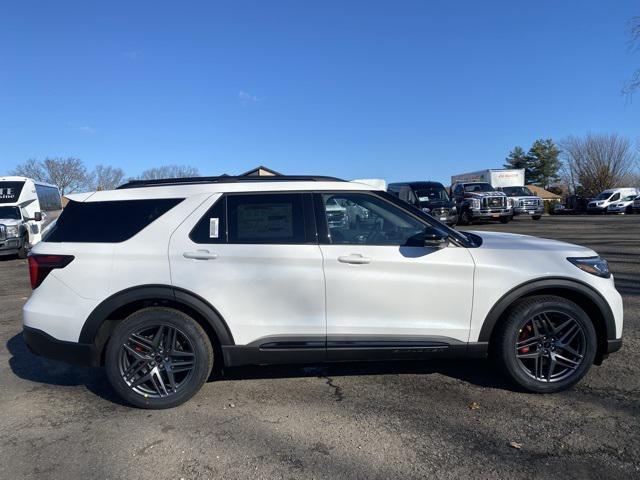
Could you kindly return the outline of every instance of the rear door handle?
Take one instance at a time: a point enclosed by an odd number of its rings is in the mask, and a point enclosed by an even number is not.
[[[337,260],[341,263],[354,264],[360,265],[361,264],[367,264],[371,263],[371,259],[363,256],[359,254],[352,254],[344,256],[339,256]]]
[[[207,250],[197,250],[190,252],[184,252],[183,255],[184,258],[192,259],[205,260],[212,260],[218,258],[218,254],[210,252]]]

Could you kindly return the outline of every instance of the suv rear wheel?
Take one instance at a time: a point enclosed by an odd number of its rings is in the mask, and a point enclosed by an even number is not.
[[[207,335],[197,322],[182,312],[168,308],[152,307],[135,312],[117,325],[107,347],[105,359],[106,372],[112,386],[121,397],[129,403],[140,408],[155,409],[171,408],[188,400],[199,390],[206,381],[213,367],[214,356],[212,346]]]
[[[564,390],[575,384],[587,373],[595,358],[597,342],[596,332],[592,322],[585,312],[576,304],[564,298],[555,296],[535,296],[518,301],[512,308],[497,334],[493,347],[495,355],[511,380],[528,391],[539,393],[550,393]]]

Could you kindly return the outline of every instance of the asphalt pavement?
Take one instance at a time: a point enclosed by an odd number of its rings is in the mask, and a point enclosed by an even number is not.
[[[616,217],[545,217],[541,220],[517,219],[513,223],[478,225],[470,229],[517,232],[588,245],[609,261],[626,308],[623,349],[589,372],[585,379],[570,391],[548,396],[516,392],[487,361],[450,361],[316,365],[297,367],[251,367],[228,370],[223,378],[211,380],[189,403],[168,411],[143,411],[120,404],[101,369],[77,368],[31,355],[21,337],[21,308],[30,292],[26,261],[15,259],[0,260],[0,479],[32,478],[43,479],[108,478],[164,479],[235,478],[522,478],[603,479],[640,478],[640,215]]]

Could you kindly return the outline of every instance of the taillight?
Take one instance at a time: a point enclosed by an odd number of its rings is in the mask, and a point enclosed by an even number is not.
[[[33,289],[37,288],[52,270],[66,267],[74,258],[74,256],[68,255],[51,255],[31,254],[28,258],[30,278],[32,290]]]

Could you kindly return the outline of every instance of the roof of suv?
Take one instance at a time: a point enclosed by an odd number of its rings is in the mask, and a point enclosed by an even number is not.
[[[372,186],[356,182],[350,182],[331,177],[307,176],[238,177],[200,177],[180,179],[166,179],[146,181],[132,181],[114,190],[108,190],[67,195],[69,199],[75,201],[102,201],[125,200],[157,198],[183,198],[204,193],[290,191],[335,190],[373,190]]]
[[[389,186],[409,186],[413,188],[427,187],[443,187],[443,183],[432,181],[410,181],[406,182],[398,182],[390,183]]]

